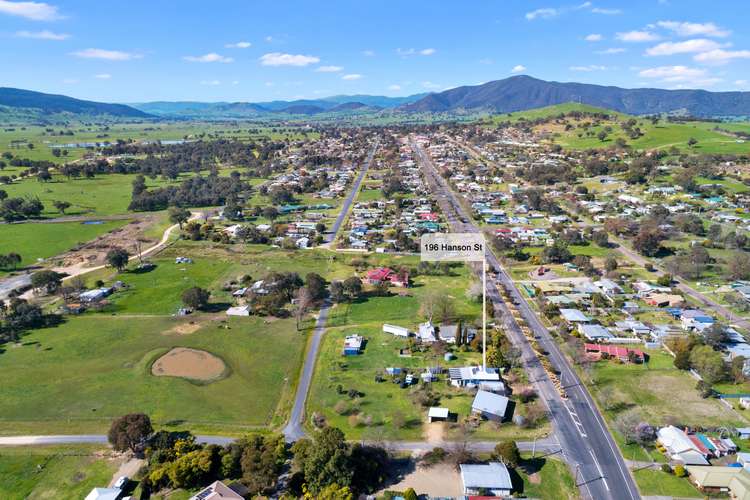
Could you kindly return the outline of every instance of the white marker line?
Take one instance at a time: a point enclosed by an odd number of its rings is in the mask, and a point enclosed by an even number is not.
[[[596,466],[599,474],[604,483],[607,490],[608,492],[610,489],[607,482],[602,470],[596,458],[591,449],[589,449],[589,451]]]

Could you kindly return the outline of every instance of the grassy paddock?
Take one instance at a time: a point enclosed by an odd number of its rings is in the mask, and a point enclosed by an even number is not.
[[[0,498],[7,500],[19,500],[31,498],[83,498],[94,487],[106,487],[117,469],[118,462],[105,456],[109,451],[102,450],[101,446],[71,445],[68,446],[0,447]]]

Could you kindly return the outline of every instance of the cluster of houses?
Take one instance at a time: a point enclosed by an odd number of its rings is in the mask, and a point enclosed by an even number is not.
[[[684,429],[670,425],[657,430],[657,444],[671,462],[685,466],[690,480],[702,493],[728,495],[731,499],[750,500],[750,453],[738,452],[738,447],[731,438],[709,436],[699,432],[690,432]],[[738,429],[742,438],[750,437],[750,429]],[[718,465],[711,465],[713,460]]]

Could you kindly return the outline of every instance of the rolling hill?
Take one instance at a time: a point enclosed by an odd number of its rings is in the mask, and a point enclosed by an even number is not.
[[[40,116],[58,114],[80,115],[89,117],[104,116],[122,118],[151,118],[149,114],[129,106],[121,104],[111,104],[77,99],[62,95],[50,94],[14,88],[0,87],[0,106],[4,112],[16,116]]]
[[[406,112],[426,112],[437,113],[465,111],[505,113],[571,102],[581,103],[635,115],[667,113],[687,114],[695,116],[750,116],[750,92],[711,92],[703,90],[670,90],[647,88],[633,89],[577,83],[565,83],[544,81],[527,76],[515,76],[506,79],[489,82],[481,85],[459,87],[438,93],[430,94],[415,102],[401,106],[399,110]]]

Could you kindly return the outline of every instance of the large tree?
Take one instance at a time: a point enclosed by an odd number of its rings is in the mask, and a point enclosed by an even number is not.
[[[107,252],[106,256],[106,260],[109,265],[114,268],[119,272],[123,270],[127,266],[129,258],[129,253],[125,249],[119,248],[113,248]]]
[[[51,270],[43,270],[33,274],[31,277],[31,286],[36,290],[44,291],[47,293],[55,293],[59,288],[62,282],[63,275]]]
[[[191,287],[183,292],[181,298],[184,305],[190,308],[197,310],[205,308],[208,303],[210,295],[210,292],[199,287]]]
[[[145,414],[137,413],[122,416],[114,420],[111,425],[108,435],[108,440],[115,451],[125,451],[129,450],[135,452],[142,443],[152,434],[153,430],[150,418]]]
[[[182,230],[183,224],[187,222],[191,215],[190,211],[184,208],[175,206],[169,208],[169,220],[174,224],[178,224],[180,230]]]

